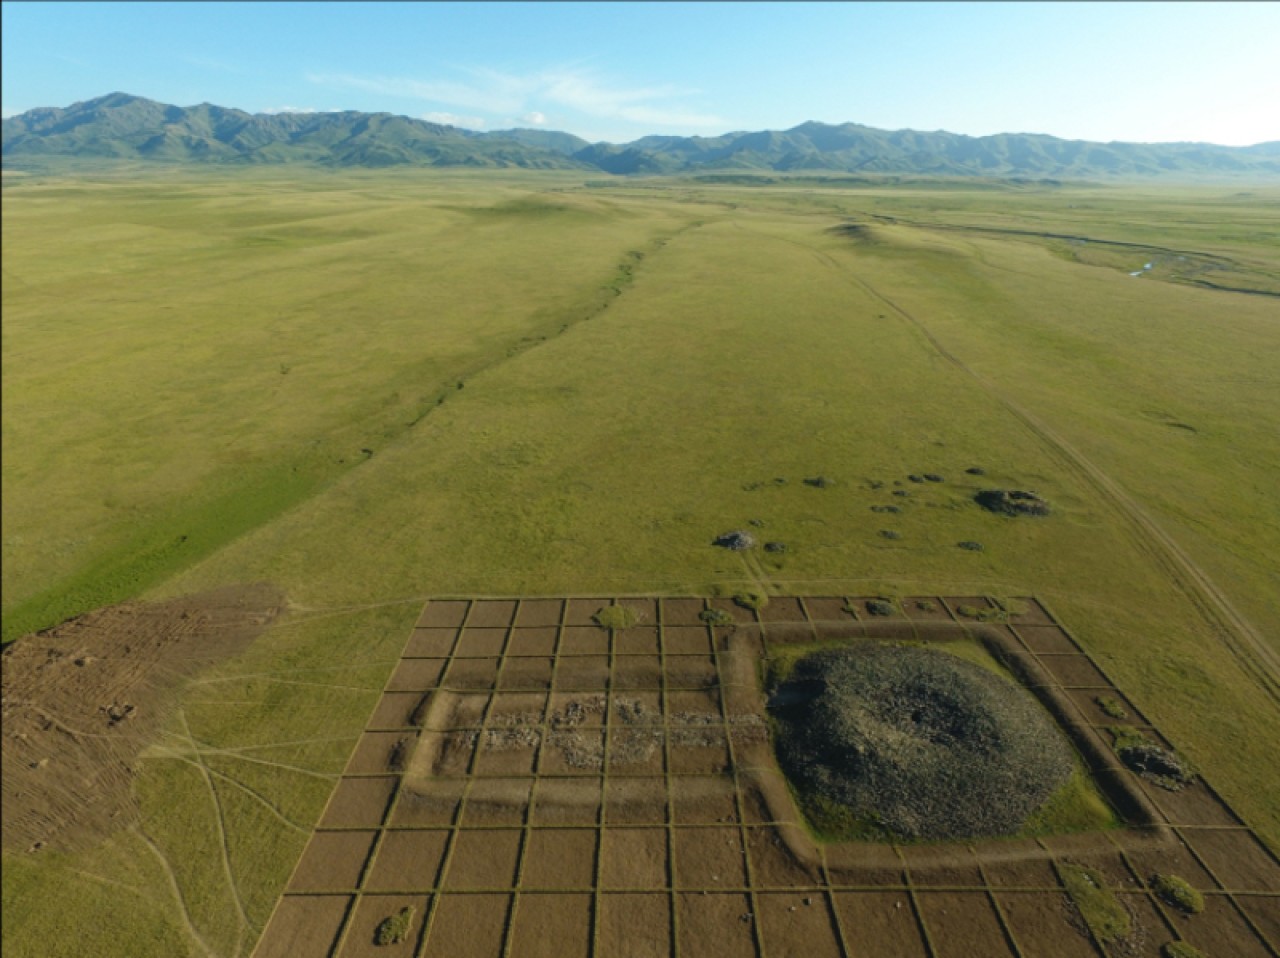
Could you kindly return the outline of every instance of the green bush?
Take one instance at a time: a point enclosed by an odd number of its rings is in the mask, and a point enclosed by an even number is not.
[[[602,628],[610,630],[619,630],[628,628],[636,623],[637,617],[635,610],[624,606],[611,605],[602,608],[592,616],[593,620]]]
[[[1204,910],[1205,900],[1202,894],[1181,877],[1174,875],[1154,875],[1150,886],[1161,900],[1187,914],[1198,914]]]
[[[412,906],[406,906],[396,914],[386,918],[378,925],[375,935],[376,945],[383,946],[402,943],[407,937],[412,926],[416,909]]]

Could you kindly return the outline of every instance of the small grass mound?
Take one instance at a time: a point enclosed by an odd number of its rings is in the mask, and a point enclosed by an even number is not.
[[[1128,717],[1128,712],[1118,700],[1111,696],[1101,695],[1094,698],[1095,705],[1108,716],[1114,719],[1120,720]]]
[[[403,943],[407,937],[412,926],[415,915],[415,908],[407,905],[396,914],[387,917],[378,925],[375,934],[375,943],[380,946],[385,946]]]
[[[1057,864],[1057,869],[1073,905],[1094,937],[1103,945],[1128,937],[1132,931],[1132,919],[1130,913],[1107,886],[1101,874],[1094,869],[1071,862]]]
[[[764,608],[768,603],[768,597],[763,591],[757,590],[747,590],[733,595],[733,602],[741,607],[755,611]]]
[[[628,628],[636,623],[637,617],[635,610],[624,606],[611,605],[602,608],[591,617],[601,628],[611,630],[620,630]]]
[[[1181,877],[1174,875],[1162,875],[1156,874],[1151,881],[1151,888],[1161,900],[1187,914],[1198,914],[1205,909],[1205,900],[1202,894]]]
[[[1012,834],[1074,773],[1073,753],[1050,719],[1023,690],[984,668],[935,649],[868,643],[814,652],[798,660],[787,678],[776,688],[769,704],[777,723],[777,746],[781,763],[807,802],[819,807],[848,809],[847,815],[891,835],[914,839],[941,839]]]
[[[734,621],[732,616],[724,610],[711,608],[713,609],[706,609],[699,613],[699,619],[708,624],[715,626],[725,626],[732,625]]]

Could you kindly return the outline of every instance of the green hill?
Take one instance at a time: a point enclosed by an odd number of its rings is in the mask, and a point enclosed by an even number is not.
[[[1029,177],[1048,178],[1280,176],[1280,143],[1233,148],[1199,143],[1145,144],[1065,140],[1042,134],[1002,134],[974,137],[945,132],[885,131],[853,123],[831,125],[810,121],[785,131],[735,132],[716,137],[647,136],[628,144],[590,143],[569,133],[523,128],[482,134],[386,113],[251,114],[210,104],[182,108],[119,92],[66,107],[36,109],[3,121],[3,156],[6,167],[24,166],[45,157],[150,160],[171,162],[280,164],[300,162],[337,167],[434,166],[515,167],[534,169],[595,169],[618,175],[700,174],[710,171],[827,172],[892,175]]]

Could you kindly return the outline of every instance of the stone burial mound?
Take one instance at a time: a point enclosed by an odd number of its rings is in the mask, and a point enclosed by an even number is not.
[[[992,512],[1010,516],[1046,516],[1050,514],[1049,504],[1034,492],[1015,490],[985,490],[976,494],[974,498],[979,505]]]
[[[1045,712],[1026,691],[979,666],[937,649],[868,642],[857,646],[819,651],[799,660],[789,676],[775,690],[768,706],[777,721],[777,746],[780,763],[799,791],[822,805],[845,807],[858,819],[903,839],[949,839],[1012,834],[1072,775],[1075,763],[1070,746]]]

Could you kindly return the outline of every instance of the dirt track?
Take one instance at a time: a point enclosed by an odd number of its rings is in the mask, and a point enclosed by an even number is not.
[[[1158,564],[1196,607],[1243,668],[1276,703],[1280,705],[1280,654],[1232,603],[1211,578],[1165,530],[1108,475],[1030,411],[1015,402],[948,350],[922,321],[830,257],[814,249],[814,255],[849,277],[851,282],[915,327],[940,356],[966,374],[1037,436],[1044,446],[1066,467],[1094,489],[1102,500],[1124,519],[1131,541]]]
[[[18,639],[4,651],[0,699],[4,727],[2,812],[3,850],[9,852],[76,849],[91,844],[106,834],[138,820],[132,786],[135,758],[157,733],[173,694],[186,676],[242,649],[279,614],[282,598],[271,586],[260,585],[227,588],[156,604],[128,603],[93,611],[54,628]]]

